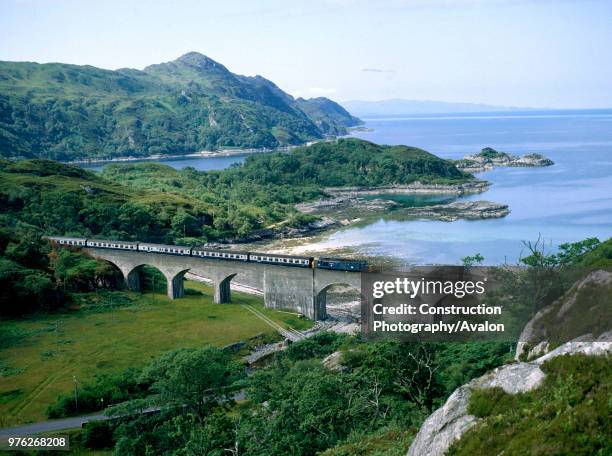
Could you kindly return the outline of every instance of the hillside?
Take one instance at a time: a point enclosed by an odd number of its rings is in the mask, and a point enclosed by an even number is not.
[[[544,297],[536,307],[541,309],[524,328],[518,340],[515,359],[457,388],[442,406],[437,409],[424,421],[406,456],[479,455],[596,455],[611,454],[612,440],[609,423],[612,415],[612,405],[609,401],[612,373],[610,358],[612,354],[610,306],[612,239],[601,242],[594,237],[579,242],[562,244],[555,254],[535,253],[523,259],[524,270],[512,272],[502,268],[492,273],[506,282],[501,302],[516,315],[525,313],[539,295]]]
[[[47,160],[0,161],[0,222],[33,224],[45,234],[68,234],[179,243],[183,242],[198,243],[230,237],[244,236],[278,222],[301,223],[294,204],[322,197],[323,187],[338,186],[407,184],[419,180],[423,182],[463,182],[471,179],[471,175],[459,171],[449,162],[419,149],[402,146],[382,146],[356,139],[344,139],[295,149],[290,153],[269,153],[250,156],[243,165],[220,171],[201,172],[191,169],[177,170],[161,164],[149,163],[107,166],[101,175],[75,167]]]
[[[77,167],[46,160],[37,159],[14,162],[0,159],[0,226],[9,226],[13,230],[21,224],[31,225],[47,235],[58,234],[93,235],[133,239],[142,238],[161,241],[172,238],[172,218],[181,214],[193,216],[202,224],[209,220],[213,211],[212,206],[178,193],[167,193],[140,190],[106,180],[95,174]]]
[[[199,53],[191,52],[173,61],[149,66],[143,70],[121,69],[114,71],[92,67],[58,63],[0,62],[0,155],[5,157],[46,158],[61,160],[159,154],[180,154],[223,147],[272,147],[300,143],[330,135],[345,134],[347,127],[358,124],[359,120],[331,100],[319,98],[311,100],[295,99],[261,76],[249,77],[234,74],[221,64]]]
[[[408,184],[418,181],[422,183],[459,183],[474,179],[471,175],[458,170],[452,162],[440,158],[422,149],[402,145],[396,146],[380,145],[355,138],[346,138],[331,142],[322,142],[306,147],[298,148],[290,154],[264,154],[248,157],[244,164],[243,169],[249,179],[256,179],[289,184],[312,184],[325,187],[348,186],[383,186]]]

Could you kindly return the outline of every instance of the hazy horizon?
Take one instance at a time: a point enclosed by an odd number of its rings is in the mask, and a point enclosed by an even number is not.
[[[285,3],[279,0],[265,0],[254,6],[249,2],[204,3],[193,0],[154,2],[145,6],[134,0],[95,3],[64,0],[41,2],[33,0],[4,0],[0,5],[0,60],[68,63],[114,69],[127,67],[141,69],[148,65],[173,60],[190,51],[199,52],[225,65],[231,72],[247,75],[261,74],[295,97],[326,96],[341,102],[397,99],[547,109],[604,109],[612,107],[612,65],[607,47],[612,40],[612,2],[597,0],[453,0],[413,0],[409,3],[393,0],[372,3],[361,0],[321,0]]]

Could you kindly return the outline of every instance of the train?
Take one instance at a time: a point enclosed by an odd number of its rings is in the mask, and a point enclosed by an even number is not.
[[[195,247],[146,243],[110,240],[88,239],[68,237],[48,237],[49,241],[58,245],[77,248],[81,247],[102,248],[135,251],[147,253],[153,253],[195,257],[203,258],[279,265],[292,267],[313,268],[358,272],[364,272],[369,270],[368,261],[333,258],[321,258],[317,259],[313,257],[284,255],[256,252],[248,252],[199,247]]]

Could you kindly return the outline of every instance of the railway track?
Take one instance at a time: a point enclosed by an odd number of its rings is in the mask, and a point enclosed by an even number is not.
[[[242,306],[273,328],[283,336],[293,342],[300,340],[306,336],[298,331],[292,328],[285,328],[268,317],[263,313],[257,309],[250,305],[246,304],[242,304]]]
[[[296,341],[305,337],[305,335],[298,331],[292,328],[285,328],[265,315],[265,314],[252,306],[247,304],[243,304],[241,305],[278,332],[284,337],[292,341]],[[235,288],[240,291],[251,294],[264,295],[261,291],[251,287],[240,285],[236,285]],[[208,283],[213,283],[210,279],[194,273],[188,273],[191,279],[201,282]]]

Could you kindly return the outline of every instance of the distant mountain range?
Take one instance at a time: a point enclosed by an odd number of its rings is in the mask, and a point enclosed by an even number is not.
[[[258,148],[297,144],[331,135],[344,135],[349,127],[361,122],[336,103],[326,98],[296,99],[284,92],[272,82],[260,76],[250,77],[234,74],[221,64],[199,53],[190,52],[173,61],[149,66],[142,71],[133,69],[106,70],[90,66],[80,66],[60,63],[0,62],[0,155],[7,157],[42,157],[64,160],[90,157],[143,156],[155,154],[179,154],[225,147]]]
[[[387,99],[389,100],[371,101],[361,101],[357,100],[341,102],[342,106],[355,115],[360,117],[371,116],[393,116],[427,114],[466,113],[489,112],[517,111],[530,110],[530,108],[521,108],[469,103],[459,103],[435,101],[428,101],[397,99]]]

